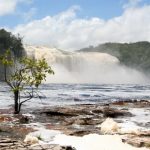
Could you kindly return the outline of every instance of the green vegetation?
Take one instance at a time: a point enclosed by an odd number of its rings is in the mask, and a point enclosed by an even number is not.
[[[14,112],[15,114],[19,114],[21,109],[22,104],[28,101],[34,97],[36,92],[36,90],[42,82],[42,81],[46,79],[46,75],[49,74],[54,74],[53,70],[48,65],[45,59],[37,60],[31,59],[26,57],[22,58],[16,62],[16,60],[11,56],[11,52],[8,50],[4,53],[5,54],[0,56],[0,61],[1,63],[4,67],[4,80],[11,89],[14,95]],[[21,95],[20,97],[22,91],[24,92],[26,99],[22,100],[21,99]],[[13,70],[8,77],[7,73],[7,70],[9,70],[9,69]]]
[[[24,48],[23,49],[22,39],[19,35],[17,36],[12,35],[12,33],[10,32],[5,31],[7,30],[1,29],[0,30],[0,55],[3,55],[6,51],[7,50],[9,49],[11,53],[11,55],[15,58],[13,59],[17,59],[26,55]],[[0,65],[0,79],[3,79],[4,75],[3,69],[4,71],[3,65]],[[11,70],[7,71],[10,72],[10,71]]]
[[[6,53],[5,52],[8,48],[14,56],[16,58],[21,57],[25,55],[25,51],[23,47],[22,40],[22,39],[19,35],[15,36],[11,34],[13,33],[9,32],[5,31],[7,30],[1,29],[0,30],[0,54]]]
[[[148,72],[150,72],[150,43],[148,42],[137,42],[135,43],[122,43],[124,44],[118,43],[107,43],[99,45],[95,47],[91,46],[87,48],[82,49],[79,51],[98,52],[107,53],[112,55],[116,57],[120,60],[121,64],[128,66],[132,68],[136,68],[136,69]]]
[[[23,49],[22,39],[19,35],[17,36],[12,35],[11,33],[6,31],[3,29],[0,30],[0,73],[1,81],[3,81],[7,83],[14,95],[14,113],[16,114],[20,113],[21,108],[22,104],[28,101],[39,94],[35,91],[37,91],[37,89],[42,82],[42,81],[46,79],[46,75],[49,74],[54,74],[53,70],[51,68],[47,63],[45,59],[37,60],[36,60],[32,58],[27,58],[26,55],[24,48]],[[24,99],[21,99],[22,93],[24,93]]]

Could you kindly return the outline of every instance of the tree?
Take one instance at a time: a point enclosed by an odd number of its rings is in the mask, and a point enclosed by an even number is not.
[[[54,74],[54,73],[50,66],[49,66],[44,58],[40,60],[37,60],[30,58],[25,57],[18,60],[14,59],[11,54],[11,50],[7,50],[4,54],[0,56],[0,61],[1,63],[4,67],[4,80],[11,89],[14,95],[14,112],[15,114],[19,114],[21,109],[22,104],[30,100],[35,96],[36,90],[42,82],[44,80],[46,80],[46,75],[49,74]],[[20,96],[23,91],[26,96],[26,99],[21,100],[21,96]],[[7,70],[11,70],[11,71],[8,75]],[[25,91],[26,88],[30,89],[27,91]]]
[[[23,47],[22,40],[22,38],[18,35],[16,36],[11,33],[12,32],[8,32],[4,29],[0,29],[0,55],[2,55],[7,51],[5,50],[9,49],[13,55],[14,58],[16,59],[21,57],[26,56],[26,53]],[[3,70],[4,70],[2,65],[0,65],[0,81],[3,78],[4,74]]]
[[[21,57],[25,55],[25,51],[23,47],[22,40],[22,36],[21,38],[18,34],[17,36],[14,35],[10,32],[8,32],[4,29],[0,29],[0,54],[4,54],[6,49],[10,49],[10,50],[14,55],[14,57]]]

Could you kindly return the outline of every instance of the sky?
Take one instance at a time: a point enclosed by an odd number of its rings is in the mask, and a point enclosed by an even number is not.
[[[52,47],[54,47],[65,50],[75,50],[93,45],[95,46],[101,43],[110,42],[120,42],[122,43],[127,42],[146,41],[150,41],[150,0],[0,0],[0,28],[4,28],[14,34],[19,34],[23,37],[23,41],[25,44],[36,45],[42,45]]]

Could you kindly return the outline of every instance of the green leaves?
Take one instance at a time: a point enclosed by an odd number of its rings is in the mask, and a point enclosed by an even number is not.
[[[13,91],[18,90],[20,91],[24,89],[25,86],[36,87],[36,88],[41,84],[43,80],[47,80],[46,79],[47,74],[54,74],[54,72],[48,64],[45,59],[45,58],[38,60],[37,60],[30,58],[26,57],[22,58],[16,63],[14,63],[14,61],[11,56],[11,52],[8,50],[3,54],[5,55],[0,56],[1,64],[3,64],[5,68],[5,70],[8,68],[6,67],[11,67],[13,71],[7,80],[8,85],[12,88]],[[6,75],[6,71],[5,72],[5,77]]]
[[[47,63],[45,59],[44,58],[40,60],[37,60],[29,58],[24,58],[20,60],[20,62],[24,67],[24,69],[22,71],[23,77],[24,75],[24,80],[29,86],[33,86],[38,87],[42,82],[42,81],[46,79],[46,75],[49,74],[54,74],[54,72],[51,68]]]
[[[11,57],[11,51],[9,49],[7,50],[6,51],[3,55],[0,56],[0,61],[3,65],[8,66],[12,66],[13,64],[13,59]]]
[[[5,52],[6,49],[10,49],[12,53],[13,53],[15,58],[22,57],[25,53],[25,51],[23,47],[22,41],[22,37],[19,36],[21,35],[14,35],[10,32],[9,32],[4,29],[0,29],[0,51],[1,55],[4,51]]]

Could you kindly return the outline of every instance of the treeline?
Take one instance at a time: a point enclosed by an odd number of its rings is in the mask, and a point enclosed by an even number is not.
[[[150,72],[150,42],[142,41],[144,42],[128,43],[107,43],[96,46],[97,47],[90,46],[87,48],[82,49],[79,51],[88,52],[98,52],[107,53],[112,55],[118,58],[122,64],[140,70],[148,72]]]
[[[17,59],[21,57],[26,55],[24,48],[23,49],[22,38],[18,35],[16,36],[12,34],[13,33],[7,31],[4,29],[0,29],[0,55],[2,55],[8,50],[10,50],[12,55],[13,58],[14,56],[14,59]],[[0,77],[2,80],[3,74],[3,65],[0,64]]]
[[[14,57],[20,57],[24,55],[25,55],[25,51],[23,47],[22,40],[22,38],[18,35],[16,36],[14,35],[10,32],[8,32],[4,29],[0,29],[0,54],[3,54],[6,50],[10,49],[9,50],[13,53]]]

